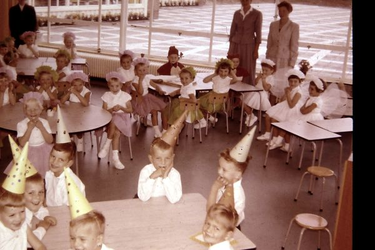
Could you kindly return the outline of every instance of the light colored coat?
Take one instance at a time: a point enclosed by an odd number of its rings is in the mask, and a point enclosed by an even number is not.
[[[267,44],[266,58],[272,60],[277,64],[277,68],[292,67],[296,64],[297,59],[298,55],[299,39],[299,24],[295,23],[290,20],[284,25],[279,32],[280,20],[271,23],[270,25],[268,37]]]

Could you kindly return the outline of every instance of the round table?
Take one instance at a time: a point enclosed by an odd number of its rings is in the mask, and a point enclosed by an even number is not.
[[[60,106],[60,107],[64,122],[67,128],[68,132],[72,134],[86,132],[91,131],[105,126],[112,120],[112,116],[109,112],[105,110],[100,107],[92,105],[85,107],[79,103],[72,103],[66,102],[68,103]],[[9,131],[17,131],[17,123],[24,119],[25,117],[23,110],[23,103],[17,102],[14,106],[6,105],[0,108],[0,128]],[[47,112],[44,110],[40,116],[48,121],[53,134],[57,133],[56,132],[57,122],[57,113],[56,111],[52,117],[47,116]]]

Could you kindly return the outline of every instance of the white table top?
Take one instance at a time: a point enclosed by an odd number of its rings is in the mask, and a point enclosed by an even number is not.
[[[19,74],[27,76],[34,76],[34,74],[37,68],[43,65],[51,66],[51,67],[55,69],[56,67],[56,59],[52,57],[40,57],[38,58],[20,58],[19,60],[16,68],[17,74]]]
[[[259,92],[263,90],[252,85],[241,82],[237,82],[235,83],[230,85],[230,90],[237,92]]]
[[[287,132],[288,132],[305,140],[312,141],[331,139],[340,138],[341,136],[339,135],[318,127],[310,124],[304,121],[299,121],[297,122],[280,122],[272,123],[272,125]]]
[[[104,126],[108,124],[112,119],[112,115],[108,111],[104,110],[100,107],[92,105],[85,107],[79,103],[71,103],[67,102],[67,104],[61,105],[61,110],[64,121],[67,127],[68,133],[76,133],[90,131]],[[0,128],[11,131],[17,131],[17,123],[25,118],[23,111],[23,103],[17,102],[14,106],[8,105],[4,106],[0,108]],[[56,132],[57,113],[56,111],[53,117],[48,117],[45,110],[43,111],[41,117],[48,120],[50,126],[53,134],[57,133]]]
[[[190,239],[191,236],[201,232],[205,218],[206,212],[206,199],[200,194],[194,193],[192,194],[184,194],[179,202],[172,204],[165,197],[153,198],[146,202],[136,199],[131,199],[110,201],[96,202],[91,203],[92,207],[103,213],[106,219],[106,224],[104,242],[107,246],[116,250],[127,249],[147,250],[154,249],[166,250],[171,249],[186,249],[203,250],[208,248]],[[43,239],[43,242],[49,250],[69,249],[69,229],[70,213],[68,207],[64,206],[60,207],[49,207],[50,215],[57,217],[58,222],[56,227],[51,227]],[[257,246],[242,233],[237,228],[233,236],[237,243],[233,247],[236,249],[255,249]]]
[[[329,119],[322,120],[316,121],[311,121],[307,122],[309,123],[316,126],[334,133],[339,133],[352,132],[353,130],[353,119],[348,117],[349,118]]]

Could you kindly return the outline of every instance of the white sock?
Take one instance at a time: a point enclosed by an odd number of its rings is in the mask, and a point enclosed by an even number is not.
[[[109,148],[111,144],[112,140],[113,139],[108,139],[108,137],[103,147],[104,148]]]
[[[270,132],[266,132],[265,131],[264,136],[269,137],[270,137],[271,133],[270,135]]]
[[[112,150],[112,157],[114,161],[118,161],[119,159],[119,151],[117,150]]]
[[[282,143],[284,138],[282,136],[278,136],[276,140],[277,145],[278,144],[281,144]]]
[[[162,136],[161,135],[161,133],[158,126],[156,125],[157,126],[153,126],[153,127],[155,131],[155,135],[158,137]]]

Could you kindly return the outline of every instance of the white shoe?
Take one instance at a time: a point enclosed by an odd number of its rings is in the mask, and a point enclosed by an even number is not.
[[[270,134],[267,135],[266,133],[262,135],[257,137],[257,140],[265,141],[270,139]]]
[[[218,118],[216,118],[213,116],[209,116],[209,118],[208,118],[211,123],[216,123],[218,120]]]
[[[255,123],[258,119],[258,117],[254,115],[252,115],[249,123],[248,127],[250,127],[255,124]]]
[[[105,158],[108,154],[109,148],[107,148],[103,147],[100,151],[98,155],[99,158]]]
[[[269,150],[271,150],[275,149],[279,147],[282,147],[284,145],[282,143],[272,142],[271,143],[271,144],[269,148]]]
[[[78,138],[76,148],[77,152],[82,152],[83,150],[83,138],[78,139],[80,138]]]
[[[203,117],[202,119],[198,121],[198,123],[194,125],[194,129],[196,129],[203,128],[207,126],[207,123],[205,119]]]
[[[285,152],[289,152],[290,148],[289,143],[285,143],[280,149]]]
[[[120,160],[113,160],[113,161],[115,168],[121,170],[125,168],[125,167],[121,162]]]
[[[245,125],[249,127],[251,125],[247,125],[250,124],[250,115],[246,114]]]

